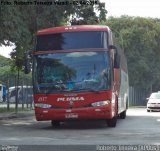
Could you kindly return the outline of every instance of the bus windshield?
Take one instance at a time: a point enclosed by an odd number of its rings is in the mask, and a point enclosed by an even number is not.
[[[102,51],[96,52],[79,52],[57,53],[43,54],[35,55],[34,58],[34,69],[33,74],[34,92],[37,93],[45,93],[47,94],[52,93],[56,93],[86,91],[96,91],[110,89],[111,85],[110,74],[111,74],[110,70],[109,53],[108,51],[100,52]]]
[[[77,49],[94,48],[107,48],[107,33],[102,31],[85,31],[83,32],[72,32],[58,33],[42,35],[38,35],[36,40],[36,51],[41,51],[58,50],[64,50]]]

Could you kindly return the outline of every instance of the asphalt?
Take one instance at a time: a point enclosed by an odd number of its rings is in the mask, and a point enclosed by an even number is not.
[[[25,118],[30,116],[34,116],[34,110],[29,110],[31,111],[22,111],[24,112],[20,111],[16,113],[14,112],[10,112],[0,113],[0,120],[10,119],[19,118]]]

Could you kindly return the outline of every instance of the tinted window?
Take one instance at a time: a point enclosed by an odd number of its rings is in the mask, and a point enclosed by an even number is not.
[[[91,31],[93,32],[74,32],[50,34],[45,35],[41,35],[37,36],[37,40],[36,51],[40,51],[57,50],[77,49],[90,48],[107,48],[107,34],[106,32],[94,31],[95,32]]]

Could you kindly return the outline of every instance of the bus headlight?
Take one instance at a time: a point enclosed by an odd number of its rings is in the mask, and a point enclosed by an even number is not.
[[[45,108],[51,108],[52,106],[52,105],[40,103],[36,103],[35,106],[36,107],[43,108],[47,109]]]
[[[106,105],[110,104],[112,102],[109,100],[105,100],[107,101],[102,101],[93,103],[91,104],[93,107]]]

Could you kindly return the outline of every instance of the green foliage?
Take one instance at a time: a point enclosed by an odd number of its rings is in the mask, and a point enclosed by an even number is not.
[[[69,22],[82,20],[86,24],[91,22],[95,19],[96,23],[98,19],[101,21],[106,19],[106,14],[107,12],[103,3],[99,2],[99,0],[97,5],[43,5],[14,5],[12,0],[9,1],[12,2],[12,5],[1,5],[0,8],[0,34],[1,32],[0,39],[0,43],[4,43],[4,40],[8,40],[13,42],[16,43],[22,43],[23,47],[27,47],[31,42],[32,44],[33,35],[36,31],[42,28],[52,27],[56,26],[65,25]],[[99,15],[97,18],[95,11],[99,11]],[[27,0],[23,0],[23,2],[27,2]],[[68,1],[72,3],[73,0]],[[54,3],[55,0],[51,1]]]
[[[8,65],[10,61],[9,59],[4,57],[0,55],[0,67],[3,67]]]
[[[11,60],[6,60],[0,56],[0,77],[1,81],[5,83],[9,79],[13,83],[9,85],[14,85],[15,79],[17,75],[17,70],[23,70],[24,52],[27,50],[32,50],[34,46],[33,45],[33,41],[35,32],[40,29],[50,27],[66,25],[70,23],[79,24],[96,24],[100,21],[105,20],[106,16],[106,11],[103,3],[100,3],[99,0],[97,5],[14,5],[14,0],[7,0],[13,4],[9,5],[0,5],[0,44],[8,45],[12,44],[9,42],[15,43],[16,47],[11,54]],[[20,83],[23,83],[24,78],[27,79],[31,79],[31,75],[26,76],[20,71]],[[95,11],[99,11],[99,16],[96,15]],[[27,0],[21,0],[21,2],[27,2]],[[69,2],[73,2],[75,0],[68,0]],[[52,0],[53,4],[56,0]],[[49,0],[44,0],[47,1]]]
[[[109,18],[105,24],[111,27],[115,33],[118,39],[119,43],[124,49],[128,62],[129,78],[131,86],[135,86],[143,88],[148,89],[153,86],[153,90],[157,91],[160,87],[160,53],[159,49],[160,41],[160,20],[156,19],[149,18],[131,17],[127,16],[123,16],[119,18],[112,18],[114,17]]]
[[[106,15],[107,11],[105,9],[104,3],[102,3],[98,0],[97,0],[98,4],[96,5],[85,5],[81,4],[77,5],[53,5],[14,5],[14,3],[12,0],[8,0],[8,2],[11,2],[11,5],[0,5],[0,44],[10,45],[9,41],[15,43],[16,47],[14,51],[12,52],[11,57],[14,61],[13,60],[13,65],[18,65],[18,69],[22,69],[23,63],[22,64],[23,59],[23,55],[24,51],[33,49],[33,40],[35,32],[40,29],[45,28],[57,26],[67,25],[68,23],[75,24],[96,24],[100,21],[106,20]],[[99,16],[96,15],[95,11],[99,11]],[[21,2],[27,2],[27,0],[21,0]],[[74,1],[75,2],[74,0],[68,0],[70,3]],[[52,0],[52,4],[53,3],[58,0]],[[46,2],[49,0],[45,0]]]
[[[8,85],[10,88],[10,86],[14,86],[16,82],[17,76],[17,70],[16,70],[13,68],[11,68],[13,64],[13,60],[6,58],[2,56],[0,56],[0,83],[3,84]],[[30,85],[31,81],[31,74],[27,75],[26,75],[22,72],[20,72],[20,78],[19,85],[26,84],[24,83],[29,83]]]

